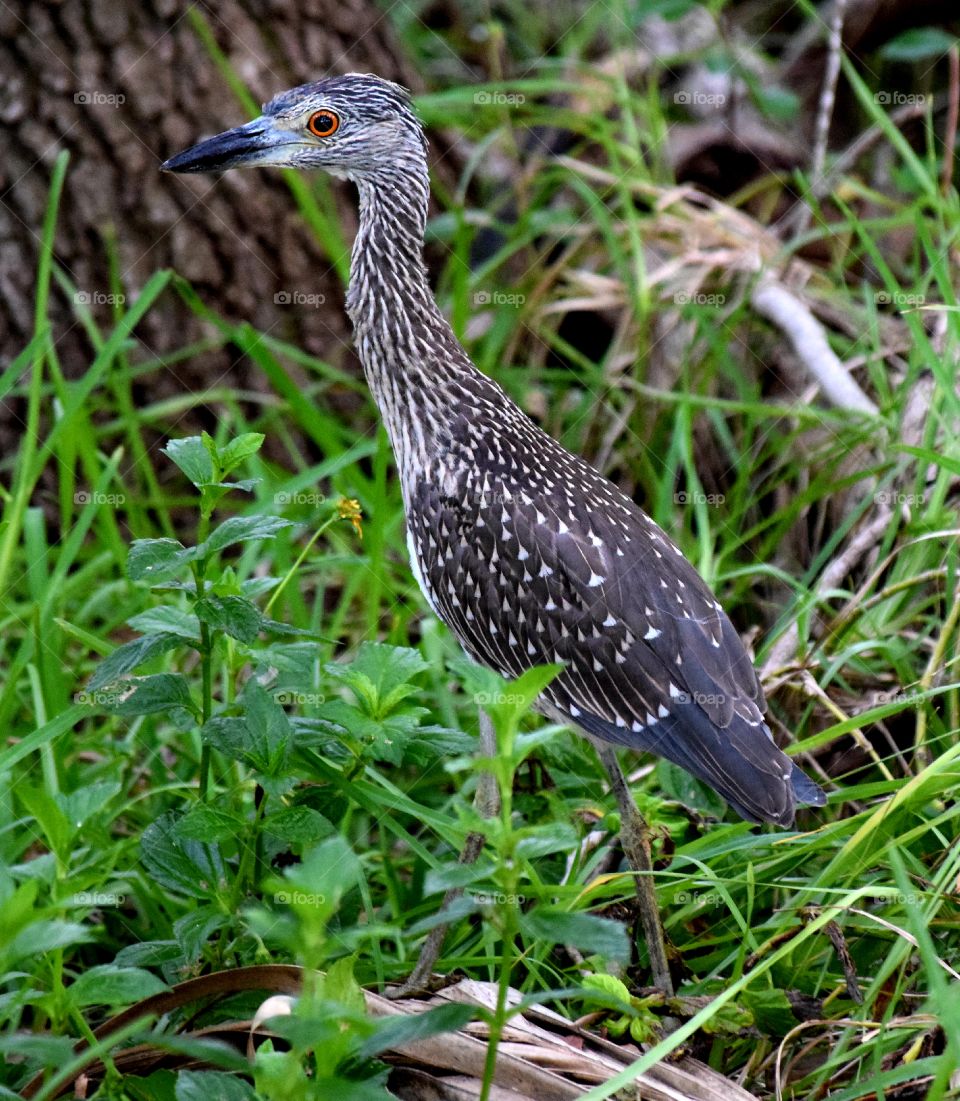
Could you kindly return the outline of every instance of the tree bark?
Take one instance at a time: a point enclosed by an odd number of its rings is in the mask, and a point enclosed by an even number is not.
[[[185,179],[159,173],[162,160],[204,136],[243,122],[248,117],[193,28],[185,4],[174,0],[72,0],[63,4],[10,0],[0,6],[0,258],[0,345],[5,363],[25,345],[32,332],[39,235],[54,160],[62,148],[72,154],[56,234],[56,259],[103,326],[111,323],[110,253],[129,302],[153,271],[170,266],[191,281],[215,311],[232,320],[243,320],[335,362],[346,354],[348,333],[342,310],[343,289],[332,264],[302,220],[279,173],[253,171]],[[264,101],[283,89],[330,74],[363,69],[412,85],[384,13],[370,0],[218,0],[196,5],[237,74]],[[219,383],[262,389],[256,370],[226,347],[151,373],[144,383],[145,399]],[[149,312],[137,330],[139,359],[162,356],[210,333],[172,291]],[[70,295],[54,288],[51,303],[57,352],[67,377],[81,375],[94,354]],[[19,433],[16,403],[0,409],[0,443]],[[304,305],[297,295],[323,295],[323,306]],[[290,305],[275,296],[287,292]]]

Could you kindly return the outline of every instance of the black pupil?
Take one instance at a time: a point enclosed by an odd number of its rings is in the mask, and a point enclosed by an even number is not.
[[[331,115],[325,113],[321,113],[314,117],[314,129],[319,132],[324,133],[328,133],[333,127],[334,121]]]

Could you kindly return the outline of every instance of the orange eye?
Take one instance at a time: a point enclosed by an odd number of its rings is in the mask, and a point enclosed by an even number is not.
[[[339,116],[332,111],[324,109],[316,112],[309,119],[307,125],[309,132],[315,136],[322,138],[331,136],[339,128],[340,122]]]

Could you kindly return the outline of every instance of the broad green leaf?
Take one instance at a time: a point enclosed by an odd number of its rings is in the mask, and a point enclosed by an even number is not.
[[[218,454],[222,474],[227,475],[247,458],[255,454],[260,450],[265,438],[264,434],[253,432],[243,434],[231,440],[223,447],[219,449]]]
[[[583,986],[589,989],[596,990],[608,995],[623,1003],[625,1007],[630,1007],[632,996],[626,984],[620,979],[615,976],[604,973],[595,973],[584,976],[581,980]]]
[[[145,634],[175,634],[191,640],[199,639],[199,622],[195,615],[176,605],[161,605],[148,609],[131,617],[126,621],[131,628]]]
[[[200,958],[208,946],[210,939],[221,930],[229,926],[232,919],[230,915],[224,912],[222,905],[210,903],[202,906],[193,907],[174,924],[174,932],[183,960],[191,962]]]
[[[246,762],[250,740],[249,731],[243,718],[232,716],[215,716],[202,725],[201,735],[205,743],[232,759]]]
[[[213,481],[216,473],[209,453],[200,436],[192,436],[178,439],[171,439],[162,450],[180,469],[194,485],[198,488]]]
[[[195,611],[198,618],[215,629],[220,630],[244,643],[251,643],[257,638],[262,624],[262,615],[253,603],[240,596],[211,596],[202,598],[195,604]]]
[[[139,966],[163,969],[168,963],[182,961],[182,953],[176,941],[172,940],[155,940],[132,943],[125,946],[119,950],[115,958],[114,963],[119,966]]]
[[[285,868],[284,883],[299,889],[313,900],[306,903],[309,908],[317,908],[322,912],[333,913],[344,893],[354,887],[360,874],[360,862],[343,835],[335,834],[304,854],[301,863]],[[287,902],[291,905],[297,905],[297,891],[293,891]]]
[[[478,700],[497,728],[515,727],[521,717],[526,714],[543,691],[562,669],[562,665],[553,664],[532,667],[514,681],[508,682],[498,678],[499,684],[496,689]]]
[[[131,546],[127,560],[127,573],[130,579],[135,581],[144,580],[154,584],[168,580],[196,558],[195,548],[186,548],[177,540],[166,538],[159,539],[136,539]]]
[[[176,1101],[257,1101],[257,1095],[252,1086],[243,1079],[225,1072],[211,1071],[195,1071],[181,1070],[177,1076],[175,1095]]]
[[[68,989],[68,995],[75,1006],[108,1005],[112,1006],[130,1004],[168,989],[167,985],[149,971],[137,968],[123,967],[108,964],[89,968],[81,972],[77,979]]]
[[[243,700],[246,706],[245,723],[250,735],[248,754],[251,765],[266,776],[275,777],[283,773],[293,740],[293,729],[287,716],[280,704],[255,681],[250,680],[243,691]]]
[[[241,697],[246,708],[243,716],[217,716],[208,721],[202,728],[202,736],[209,744],[234,759],[242,762],[257,772],[261,783],[279,777],[283,778],[284,787],[289,786],[285,770],[288,756],[294,740],[294,731],[289,719],[280,704],[254,680],[249,680]]]
[[[778,989],[753,989],[749,988],[744,990],[740,1000],[747,1009],[753,1014],[757,1028],[766,1035],[784,1036],[797,1025],[798,1019],[784,990]]]
[[[182,892],[191,898],[215,898],[226,873],[217,847],[178,837],[176,830],[178,815],[167,813],[149,825],[142,834],[140,844],[142,861],[148,873],[163,886]]]
[[[416,736],[406,742],[405,761],[412,764],[422,764],[433,763],[439,758],[447,759],[472,754],[476,747],[476,738],[463,731],[437,726],[417,725]]]
[[[182,708],[192,713],[197,713],[186,678],[180,674],[163,673],[139,677],[129,677],[110,686],[106,686],[96,693],[96,702],[113,713],[121,715],[146,715]]]
[[[346,742],[367,757],[396,764],[402,763],[409,745],[421,736],[419,718],[428,712],[422,708],[410,708],[382,719],[373,718],[366,712],[341,699],[333,699],[318,706],[318,714],[322,719],[334,723],[343,728]],[[360,684],[369,679],[364,677]]]
[[[78,695],[77,702],[97,705],[96,690],[105,685],[114,683],[121,677],[161,654],[182,645],[184,640],[179,634],[165,633],[156,633],[145,635],[119,646],[103,659],[97,668],[86,692]]]
[[[751,1027],[755,1024],[753,1013],[738,1001],[731,1001],[720,1007],[714,1015],[702,1025],[704,1032],[711,1034],[736,1034]]]
[[[326,970],[321,990],[323,996],[362,1016],[366,1016],[366,1004],[363,991],[354,975],[355,957],[347,956],[333,962]]]
[[[314,843],[332,835],[336,832],[335,827],[324,815],[312,808],[304,806],[295,806],[284,808],[265,818],[262,828],[270,835],[288,844],[307,844]]]
[[[65,1065],[75,1056],[74,1040],[67,1037],[55,1037],[48,1033],[38,1034],[25,1029],[15,1029],[0,1037],[0,1054],[14,1057],[7,1062],[34,1064],[42,1064],[47,1067],[56,1067]],[[21,1101],[22,1095],[8,1091],[0,1092],[1,1101]]]
[[[218,482],[222,479],[224,471],[219,456],[219,450],[214,440],[206,431],[202,431],[200,438],[202,444],[209,458],[211,467],[211,475],[207,482],[217,481]]]
[[[119,792],[122,786],[119,782],[105,780],[91,783],[68,794],[58,794],[58,801],[68,821],[78,828],[103,812],[110,802]]]
[[[541,906],[529,912],[520,914],[520,927],[525,937],[546,944],[570,944],[589,954],[596,954],[607,960],[626,963],[630,958],[630,942],[625,928],[621,923],[586,913],[572,913]]]
[[[175,835],[183,839],[214,843],[227,840],[238,836],[244,828],[244,822],[234,815],[205,803],[197,803],[192,806],[183,817],[178,820],[174,828]]]
[[[196,548],[196,556],[202,558],[221,551],[227,547],[242,542],[273,538],[281,530],[294,526],[293,521],[274,516],[255,515],[232,517],[226,520],[215,529],[204,543]]]
[[[360,647],[354,660],[349,663],[332,663],[327,666],[328,672],[348,685],[364,703],[371,715],[380,719],[397,707],[404,698],[418,689],[409,682],[430,667],[417,650],[378,643],[365,642]]]
[[[95,939],[94,930],[80,923],[51,919],[40,919],[25,928],[10,942],[5,951],[5,956],[8,966],[22,959],[28,959],[35,963],[36,959],[48,953],[61,948],[73,951],[80,945],[88,943]]]

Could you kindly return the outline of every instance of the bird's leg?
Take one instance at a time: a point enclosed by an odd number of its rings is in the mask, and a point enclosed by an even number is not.
[[[440,954],[449,925],[444,923],[434,927],[429,933],[413,970],[407,979],[397,988],[388,992],[387,996],[394,999],[403,997],[424,989]],[[479,774],[474,803],[476,809],[484,818],[491,818],[500,813],[500,798],[496,779],[490,771],[483,769]],[[480,751],[483,758],[493,758],[497,751],[496,735],[492,722],[485,712],[481,710],[479,716]],[[485,839],[483,833],[473,832],[467,836],[459,858],[460,864],[472,864],[479,858]],[[448,909],[463,893],[463,887],[452,887],[445,893],[441,911]]]
[[[666,952],[666,940],[662,924],[654,885],[649,826],[638,808],[619,763],[615,750],[609,746],[598,746],[598,753],[608,776],[619,807],[621,821],[620,838],[628,861],[635,872],[635,887],[641,919],[650,959],[653,984],[669,997],[674,993]]]

